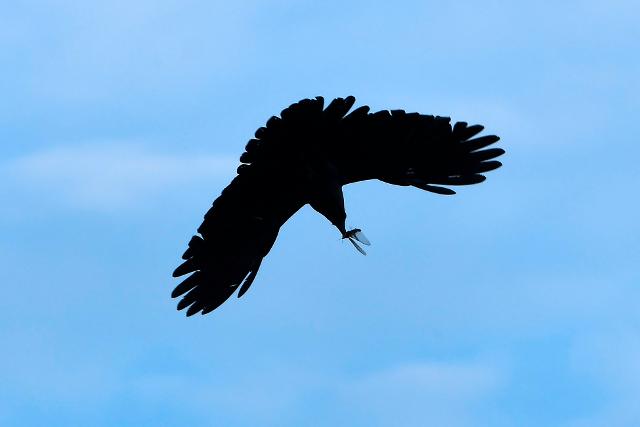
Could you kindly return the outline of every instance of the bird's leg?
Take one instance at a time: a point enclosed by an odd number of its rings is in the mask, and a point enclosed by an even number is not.
[[[343,239],[348,239],[356,248],[360,252],[366,256],[366,252],[355,242],[357,241],[368,246],[370,243],[359,228],[357,228],[347,231],[345,226],[346,216],[342,186],[336,169],[332,165],[328,164],[316,164],[315,176],[310,189],[310,206],[327,218],[341,233]]]
[[[348,239],[349,241],[361,254],[366,255],[366,252],[357,242],[361,243],[368,246],[371,244],[364,234],[361,229],[357,228],[352,229],[347,231],[345,225],[346,218],[346,214],[343,216],[338,217],[336,221],[332,221],[342,234],[342,239]],[[342,192],[340,189],[340,195]]]

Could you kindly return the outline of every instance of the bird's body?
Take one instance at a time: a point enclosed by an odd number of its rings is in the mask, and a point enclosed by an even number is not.
[[[448,118],[409,113],[399,110],[369,113],[369,107],[361,107],[347,114],[355,101],[353,97],[337,98],[323,109],[323,98],[303,100],[283,110],[280,118],[274,116],[267,121],[267,125],[258,129],[242,155],[238,174],[213,203],[183,257],[186,261],[173,272],[175,277],[193,273],[172,291],[173,298],[185,294],[177,309],[188,308],[187,315],[210,312],[225,301],[240,287],[239,296],[243,295],[254,280],[261,263],[273,245],[281,226],[306,203],[323,215],[362,252],[354,239],[369,244],[358,230],[346,230],[342,186],[363,180],[378,179],[391,184],[415,187],[440,194],[455,194],[450,190],[436,185],[464,185],[482,182],[484,177],[481,173],[495,169],[502,164],[492,159],[504,153],[502,149],[483,149],[500,139],[492,135],[471,139],[484,128],[460,122],[452,127]]]

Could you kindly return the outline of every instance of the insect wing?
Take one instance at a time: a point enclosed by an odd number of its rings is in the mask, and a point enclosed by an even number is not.
[[[349,238],[349,240],[360,253],[366,256],[367,255],[363,248],[358,245],[352,238]]]
[[[369,240],[367,238],[362,231],[358,231],[354,233],[354,238],[359,242],[365,245],[370,246],[371,244]]]

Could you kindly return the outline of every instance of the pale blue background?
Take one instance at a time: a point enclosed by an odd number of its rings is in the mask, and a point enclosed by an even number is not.
[[[229,1],[34,1],[4,2],[0,9],[0,273],[3,288],[0,303],[0,425],[11,426],[640,426],[640,206],[639,202],[640,4],[636,1],[449,2]],[[356,253],[321,216],[306,208],[286,225],[250,292],[240,302],[234,298],[212,315],[187,319],[175,311],[170,274],[206,209],[233,176],[238,156],[255,129],[270,116],[301,97],[351,95],[374,109],[403,108],[482,124],[502,137],[504,168],[491,173],[487,182],[449,198],[373,182],[346,188],[349,224],[363,228],[374,244],[367,258]]]

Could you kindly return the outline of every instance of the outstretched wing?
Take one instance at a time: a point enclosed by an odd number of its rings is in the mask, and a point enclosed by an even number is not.
[[[255,131],[255,138],[249,141],[241,158],[237,176],[213,203],[198,231],[199,235],[193,236],[183,257],[185,261],[173,272],[174,278],[193,273],[176,287],[172,294],[174,298],[184,295],[178,304],[178,310],[188,307],[187,316],[200,312],[205,314],[215,309],[229,298],[240,286],[239,297],[245,293],[255,278],[262,261],[273,245],[281,226],[307,202],[305,187],[311,159],[309,148],[314,146],[314,129],[323,128],[318,124],[322,117],[322,97],[315,100],[303,100],[284,109],[279,117],[271,117],[265,126]]]
[[[441,185],[466,185],[479,183],[485,180],[484,173],[500,167],[501,163],[494,159],[505,153],[501,148],[486,148],[500,140],[496,135],[477,136],[484,128],[480,125],[468,126],[467,122],[458,122],[451,126],[449,118],[415,113],[407,113],[403,110],[381,111],[369,114],[369,108],[365,106],[346,114],[356,100],[352,96],[344,99],[339,98],[327,107],[343,117],[336,127],[335,145],[331,155],[346,184],[369,179],[378,179],[391,184],[415,187],[447,196],[456,192]]]
[[[269,173],[263,169],[253,168],[238,175],[214,202],[197,231],[199,235],[193,236],[186,251],[182,257],[185,261],[174,271],[173,276],[177,277],[192,273],[173,290],[172,297],[183,296],[176,307],[180,310],[188,307],[187,317],[199,312],[206,315],[224,302],[240,287],[239,297],[244,294],[255,278],[262,261],[273,245],[282,224],[304,204],[300,199],[297,192],[291,189],[283,173],[277,168]]]
[[[323,98],[305,99],[283,110],[280,117],[272,117],[267,124],[256,132],[256,139],[249,141],[246,152],[241,156],[241,161],[268,164],[275,159],[298,156],[299,160],[322,158],[329,160],[337,167],[344,185],[362,180],[377,179],[396,185],[409,185],[439,194],[456,194],[453,190],[441,186],[475,184],[485,180],[483,173],[499,168],[502,164],[494,159],[504,154],[504,149],[488,147],[500,140],[496,135],[477,136],[484,128],[480,125],[469,126],[464,122],[459,122],[452,126],[449,118],[415,113],[407,113],[403,110],[384,110],[371,113],[366,105],[349,112],[355,102],[354,96],[335,99],[325,107]]]

